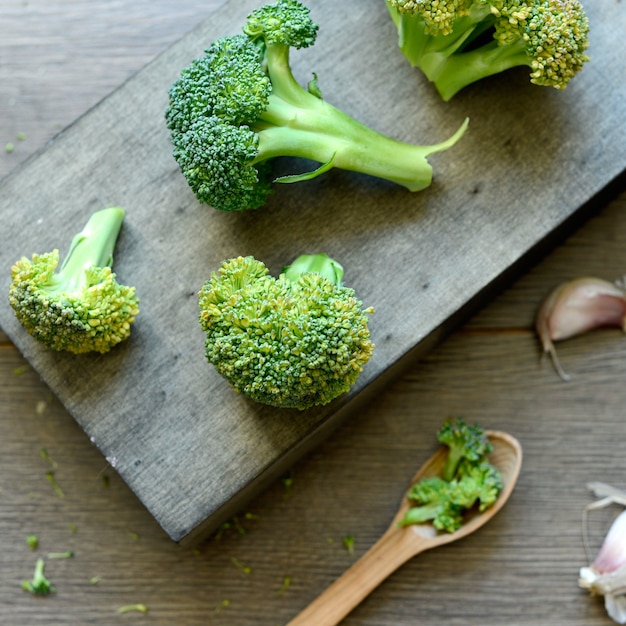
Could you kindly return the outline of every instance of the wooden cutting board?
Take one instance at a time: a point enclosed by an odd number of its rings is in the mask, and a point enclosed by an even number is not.
[[[92,211],[111,205],[122,205],[128,212],[116,252],[115,270],[122,282],[136,285],[142,308],[131,339],[105,356],[57,354],[43,349],[19,327],[6,300],[0,308],[0,325],[174,541],[192,542],[214,529],[319,442],[406,364],[417,358],[566,229],[591,212],[598,194],[607,193],[626,168],[626,89],[624,70],[626,14],[617,3],[586,2],[592,30],[589,64],[564,93],[530,85],[524,69],[486,80],[444,103],[418,72],[410,68],[397,48],[395,31],[382,0],[351,2],[315,0],[312,15],[321,26],[317,46],[291,55],[295,75],[305,83],[315,70],[326,99],[377,130],[412,143],[435,144],[452,134],[467,115],[471,120],[467,135],[451,150],[430,157],[436,176],[432,187],[417,194],[368,177],[336,171],[309,182],[280,187],[263,210],[236,214],[221,213],[197,203],[173,160],[164,117],[168,88],[181,69],[217,36],[236,33],[257,0],[232,0],[70,127],[0,184],[0,288],[7,294],[10,265],[21,256],[66,247]],[[264,261],[274,273],[300,253],[325,251],[345,265],[346,281],[375,312],[370,325],[377,350],[352,392],[324,408],[301,412],[260,406],[235,394],[204,359],[203,336],[198,324],[197,291],[223,258],[250,254]],[[295,164],[283,160],[277,167],[288,169]]]

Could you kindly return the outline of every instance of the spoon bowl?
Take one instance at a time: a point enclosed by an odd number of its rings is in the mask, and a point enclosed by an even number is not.
[[[426,550],[461,539],[477,530],[494,516],[505,504],[513,490],[520,472],[522,460],[522,449],[516,438],[504,432],[487,430],[486,433],[494,449],[489,455],[489,461],[502,473],[503,487],[495,503],[483,512],[469,511],[462,527],[452,533],[439,532],[429,523],[404,526],[399,525],[411,505],[406,495],[387,530],[373,546],[349,569],[288,624],[288,626],[335,626],[382,582],[399,567],[411,558]],[[440,475],[447,456],[447,448],[443,445],[427,462],[422,465],[411,481],[411,486],[424,478]]]

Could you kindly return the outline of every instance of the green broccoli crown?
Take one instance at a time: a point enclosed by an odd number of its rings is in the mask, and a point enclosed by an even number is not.
[[[217,39],[212,43],[203,56],[192,61],[190,65],[182,70],[179,79],[169,88],[169,105],[166,111],[166,120],[171,131],[178,133],[187,132],[197,120],[209,117],[217,117],[233,125],[253,123],[267,107],[271,86],[270,80],[262,64],[262,49],[245,35],[235,35]]]
[[[308,47],[314,44],[317,36],[318,25],[311,20],[309,8],[304,6],[296,0],[283,0],[273,5],[266,5],[256,9],[248,16],[248,20],[243,29],[245,34],[252,39],[262,38],[268,45],[282,45],[299,49]]]
[[[30,260],[24,257],[13,265],[11,272],[12,280],[9,293],[9,301],[21,325],[36,339],[53,350],[80,353],[93,351],[104,353],[129,336],[131,326],[139,312],[138,303],[134,287],[119,285],[112,270],[112,254],[125,212],[115,206],[93,214],[81,232],[75,236],[61,268],[57,271],[59,260],[58,250],[43,254],[34,254]]]
[[[262,206],[272,190],[267,176],[268,164],[263,162],[256,166],[251,165],[258,154],[259,136],[245,125],[239,126],[231,124],[216,116],[196,118],[185,132],[175,134],[173,154],[186,178],[189,185],[200,202],[206,203],[227,211],[235,211]]]
[[[448,447],[448,454],[443,470],[443,477],[447,480],[452,480],[455,476],[461,461],[465,459],[475,463],[479,461],[492,451],[493,447],[483,429],[478,425],[468,425],[462,418],[447,420],[441,427],[438,433],[438,441]]]
[[[387,0],[388,7],[399,32],[399,46],[412,65],[419,67],[434,84],[444,99],[448,100],[464,87],[481,79],[518,66],[527,66],[531,69],[530,82],[563,90],[587,61],[589,21],[579,0]]]
[[[226,211],[254,209],[264,205],[273,188],[269,179],[270,161],[278,157],[297,157],[322,164],[312,171],[284,177],[272,182],[291,183],[312,179],[334,167],[382,178],[404,186],[411,191],[422,190],[432,182],[432,169],[427,160],[428,155],[451,148],[465,132],[467,121],[448,139],[430,146],[411,145],[386,137],[358,122],[322,99],[315,78],[308,89],[299,86],[292,73],[289,58],[291,48],[304,48],[315,43],[318,26],[311,19],[308,9],[295,0],[280,0],[275,4],[263,6],[250,14],[241,34],[219,38],[205,52],[204,56],[193,61],[169,89],[169,105],[164,113],[174,149],[173,154],[196,197],[201,202]]]
[[[200,324],[206,335],[206,357],[235,390],[256,401],[279,407],[303,409],[327,403],[351,388],[371,356],[373,348],[367,324],[370,309],[363,309],[353,290],[335,284],[317,272],[305,272],[289,278],[284,273],[277,279],[273,278],[264,264],[251,257],[237,257],[223,262],[218,272],[214,272],[199,292]]]

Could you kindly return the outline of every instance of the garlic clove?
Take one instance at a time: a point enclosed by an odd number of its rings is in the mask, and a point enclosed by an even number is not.
[[[564,340],[600,327],[618,327],[624,330],[626,321],[626,293],[616,285],[605,280],[592,277],[583,277],[563,283],[555,288],[543,302],[536,316],[535,326],[541,342],[544,354],[549,354],[557,371],[563,380],[569,380],[569,376],[564,372],[559,363],[554,346],[554,342]]]
[[[579,574],[579,586],[588,589],[592,594],[604,596],[606,612],[616,623],[626,624],[626,511],[623,511],[613,522],[594,561],[590,566],[581,568]]]
[[[615,572],[626,565],[626,511],[623,511],[613,522],[604,540],[599,552],[591,566],[598,574],[603,574]]]

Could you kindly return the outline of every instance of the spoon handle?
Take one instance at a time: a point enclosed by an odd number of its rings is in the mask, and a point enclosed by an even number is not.
[[[316,599],[288,624],[288,626],[335,626],[345,617],[381,583],[398,568],[413,556],[429,547],[428,542],[416,540],[416,534],[403,532],[403,530],[392,525],[364,555],[337,579]]]

